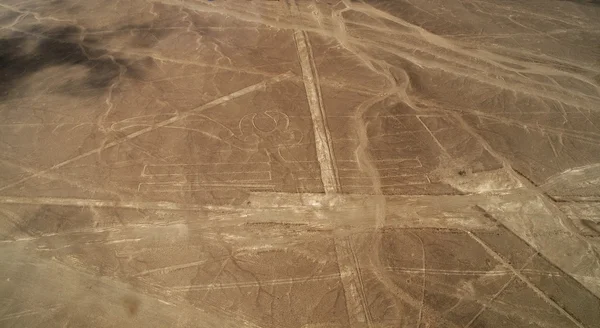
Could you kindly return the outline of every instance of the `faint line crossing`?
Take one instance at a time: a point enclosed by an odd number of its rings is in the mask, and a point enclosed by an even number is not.
[[[298,29],[293,32],[301,67],[315,138],[315,144],[324,191],[328,194],[339,193],[340,185],[333,154],[333,143],[326,122],[326,117],[323,106],[316,71],[308,38],[304,31]],[[340,279],[344,292],[350,327],[356,327],[363,326],[365,322],[368,327],[372,326],[364,294],[358,294],[357,284],[359,277],[356,265],[351,259],[346,241],[334,238]],[[295,0],[289,0],[290,11],[295,15],[299,13]],[[342,276],[342,272],[351,272],[349,276]]]
[[[560,305],[536,286],[525,276],[518,270],[513,267],[510,263],[505,260],[495,251],[488,245],[474,234],[472,232],[468,231],[469,236],[482,246],[486,251],[489,254],[502,264],[513,272],[514,276],[517,277],[531,289],[541,298],[547,303],[551,306],[557,310],[563,315],[573,322],[576,326],[580,328],[586,327],[577,319],[570,313],[568,312]]]

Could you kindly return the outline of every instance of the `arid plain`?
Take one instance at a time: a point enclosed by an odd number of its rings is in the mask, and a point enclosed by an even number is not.
[[[600,327],[600,5],[597,1],[517,0],[279,0],[126,0],[0,0],[0,327],[225,327],[299,328],[464,327]]]

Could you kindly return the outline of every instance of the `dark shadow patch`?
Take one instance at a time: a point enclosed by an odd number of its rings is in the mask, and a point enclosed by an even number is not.
[[[99,92],[113,84],[119,76],[135,79],[141,79],[147,67],[152,65],[152,61],[147,58],[134,58],[108,48],[106,43],[115,38],[130,38],[130,42],[140,46],[151,47],[169,32],[165,30],[155,33],[150,37],[147,32],[137,32],[146,30],[150,24],[128,25],[103,33],[87,33],[83,36],[80,27],[71,25],[49,28],[39,25],[34,26],[25,31],[15,32],[9,37],[0,39],[0,102],[12,96],[18,96],[22,90],[15,90],[34,74],[50,67],[67,66],[76,66],[84,68],[86,72],[85,77],[70,81],[66,79],[62,82],[63,77],[58,76],[52,87],[53,93],[57,90],[73,95],[77,89]],[[85,32],[95,32],[89,29]]]
[[[600,222],[584,219],[580,220],[580,221],[584,227],[585,227],[589,230],[584,232],[584,235],[590,237],[600,237]]]
[[[600,0],[561,0],[559,1],[568,2],[573,2],[588,5],[600,5]]]
[[[23,221],[19,222],[18,229],[30,236],[34,236],[39,237],[48,234],[54,234],[65,233],[93,227],[93,219],[91,211],[85,208],[65,207],[43,205],[33,211],[23,215]]]
[[[136,296],[132,295],[128,295],[123,298],[123,305],[126,312],[129,316],[133,316],[137,315],[141,303],[139,299]]]
[[[78,42],[74,36],[80,31],[72,25],[53,29],[38,37],[28,35],[24,33],[15,33],[18,35],[10,39],[4,39],[0,41],[0,75],[1,79],[0,86],[0,99],[6,98],[11,90],[33,74],[47,68],[55,66],[81,66],[88,69],[87,76],[84,81],[85,87],[100,89],[106,87],[123,72],[127,73],[128,60],[123,58],[115,58],[108,50],[93,47],[95,42]],[[37,38],[37,43],[32,50],[27,50],[28,43],[36,43]]]

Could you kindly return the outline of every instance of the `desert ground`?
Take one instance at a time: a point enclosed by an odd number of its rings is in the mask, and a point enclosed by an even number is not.
[[[0,327],[405,328],[600,327],[600,5],[599,1],[513,0],[0,0]]]

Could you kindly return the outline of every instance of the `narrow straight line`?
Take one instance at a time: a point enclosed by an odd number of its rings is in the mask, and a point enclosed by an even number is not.
[[[489,254],[506,267],[511,270],[516,277],[517,277],[530,288],[534,292],[548,304],[557,310],[563,315],[573,322],[577,327],[581,328],[585,328],[585,326],[551,298],[536,286],[525,276],[518,270],[516,269],[505,260],[495,251],[488,245],[474,234],[472,232],[468,232],[469,236],[482,246],[486,251]]]
[[[95,207],[141,209],[170,210],[195,211],[210,209],[210,206],[205,206],[193,204],[189,204],[168,202],[140,202],[132,201],[110,200],[95,199],[73,198],[41,197],[22,197],[0,196],[0,204],[40,205],[64,206],[85,207]]]

